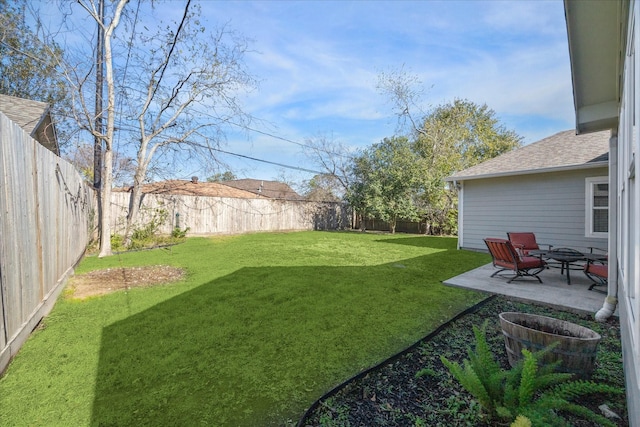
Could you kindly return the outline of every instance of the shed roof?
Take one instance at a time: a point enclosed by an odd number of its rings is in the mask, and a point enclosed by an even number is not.
[[[255,179],[238,179],[240,180],[223,181],[224,184],[235,188],[251,192],[257,195],[268,198],[292,200],[302,200],[304,198],[294,191],[288,184],[277,181],[267,181]]]
[[[239,189],[233,188],[223,184],[215,182],[200,182],[196,180],[187,181],[185,180],[168,180],[159,182],[146,184],[142,185],[142,192],[146,194],[188,195],[193,196],[216,197],[242,198],[249,199],[257,198],[258,196],[250,192]],[[113,191],[126,192],[131,191],[131,187],[115,189]]]
[[[575,130],[567,130],[509,152],[454,174],[445,180],[450,181],[458,181],[501,176],[518,175],[607,166],[608,160],[610,130],[581,135],[576,135]]]
[[[0,109],[9,119],[17,124],[34,139],[50,150],[59,155],[59,150],[55,130],[49,108],[49,104],[41,102],[0,94]]]

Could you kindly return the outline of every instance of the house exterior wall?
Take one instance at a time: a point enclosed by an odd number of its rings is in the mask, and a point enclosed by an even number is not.
[[[632,426],[640,426],[640,189],[636,177],[638,173],[637,158],[640,151],[640,129],[636,123],[640,123],[640,91],[638,87],[640,68],[640,61],[635,48],[639,42],[640,5],[633,0],[630,5],[627,40],[623,68],[623,84],[620,111],[620,121],[617,142],[617,167],[613,179],[617,180],[617,201],[618,205],[617,222],[617,270],[618,306],[620,314],[629,420]]]
[[[568,247],[586,251],[590,247],[607,249],[607,238],[585,238],[585,179],[589,177],[606,177],[609,171],[606,167],[570,171],[468,180],[463,182],[460,200],[459,246],[468,249],[487,250],[483,240],[487,237],[498,237],[505,238],[508,231],[530,231],[535,233],[539,243],[551,244],[555,247]]]

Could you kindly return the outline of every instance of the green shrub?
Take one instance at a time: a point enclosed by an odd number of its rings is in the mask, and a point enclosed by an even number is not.
[[[111,249],[117,251],[123,249],[124,240],[123,236],[115,234],[113,234],[110,239],[111,243]]]
[[[186,238],[186,235],[190,229],[189,227],[188,227],[184,229],[180,229],[179,227],[175,227],[172,231],[171,236],[174,239],[182,239]]]
[[[542,356],[553,348],[553,346],[539,352],[532,353],[525,349],[521,350],[524,358],[509,370],[503,370],[490,351],[486,338],[487,320],[480,328],[473,326],[476,343],[475,351],[468,349],[468,359],[464,360],[462,365],[452,362],[441,355],[441,360],[455,378],[482,406],[491,418],[510,423],[516,421],[520,415],[528,418],[533,426],[562,426],[567,425],[561,414],[565,412],[599,423],[604,426],[616,426],[611,421],[583,406],[572,403],[582,396],[597,393],[622,393],[617,388],[589,381],[572,381],[572,374],[555,372],[557,364],[542,365],[539,363]]]
[[[141,228],[134,229],[131,236],[131,240],[134,241],[144,242],[144,241],[154,237],[157,233],[159,229],[162,225],[167,220],[168,216],[168,212],[164,209],[155,209],[152,217],[150,221]]]

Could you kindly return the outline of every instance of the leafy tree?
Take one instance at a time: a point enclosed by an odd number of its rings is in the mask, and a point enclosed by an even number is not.
[[[319,174],[304,183],[306,199],[313,201],[327,201],[336,202],[342,199],[340,196],[342,188],[338,180],[335,175],[327,174]]]
[[[398,132],[405,132],[411,135],[416,154],[425,161],[424,190],[420,202],[427,233],[431,234],[456,233],[456,218],[457,190],[446,185],[444,179],[457,171],[467,168],[520,146],[522,138],[512,131],[508,130],[499,122],[494,111],[485,104],[479,105],[469,101],[456,99],[452,102],[443,104],[424,113],[421,107],[421,99],[424,93],[421,81],[402,67],[394,71],[380,73],[378,81],[378,89],[388,98],[398,119]]]
[[[426,159],[430,168],[439,171],[441,175],[447,176],[456,171],[470,167],[511,150],[520,146],[522,138],[513,131],[508,130],[499,122],[494,111],[485,104],[481,105],[465,100],[457,99],[450,103],[443,104],[435,108],[425,116],[422,126],[414,131],[416,152],[422,157]]]
[[[54,42],[43,43],[41,35],[32,31],[25,21],[26,11],[26,3],[21,1],[0,0],[0,58],[0,93],[7,95],[48,103],[57,124],[59,145],[64,146],[63,130],[66,130],[65,115],[61,113],[70,106],[70,100],[67,83],[61,70],[60,63],[63,53],[62,49]]]
[[[223,173],[219,172],[211,176],[206,179],[207,182],[220,182],[236,180],[237,176],[232,172],[228,170],[224,172]]]
[[[455,188],[451,188],[446,185],[444,179],[457,171],[470,167],[520,146],[522,138],[512,131],[506,129],[496,117],[495,112],[486,105],[479,105],[469,101],[457,99],[450,103],[443,104],[435,108],[425,116],[421,127],[414,130],[414,148],[417,155],[424,159],[426,167],[426,186],[423,201],[425,220],[427,224],[427,230],[433,232],[435,228],[445,231],[452,226],[451,213],[455,208],[457,193]]]
[[[413,150],[412,146],[406,137],[384,138],[381,143],[375,144],[354,159],[353,168],[354,180],[347,194],[347,198],[351,205],[364,217],[374,215],[380,219],[389,223],[390,231],[394,233],[398,219],[416,220],[419,216],[417,198],[423,186],[422,175],[422,161]]]

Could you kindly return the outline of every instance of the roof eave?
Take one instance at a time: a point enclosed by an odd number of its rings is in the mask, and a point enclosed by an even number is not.
[[[499,178],[504,177],[547,173],[573,171],[608,167],[608,161],[603,161],[601,162],[595,162],[586,164],[555,167],[525,170],[516,171],[500,172],[490,174],[459,176],[452,176],[445,178],[445,181],[452,182],[457,182],[481,179]]]
[[[589,133],[609,129],[617,129],[619,120],[619,108],[622,60],[624,56],[626,33],[626,18],[629,7],[628,0],[601,2],[586,2],[571,0],[564,0],[564,5],[568,39],[577,134]]]

